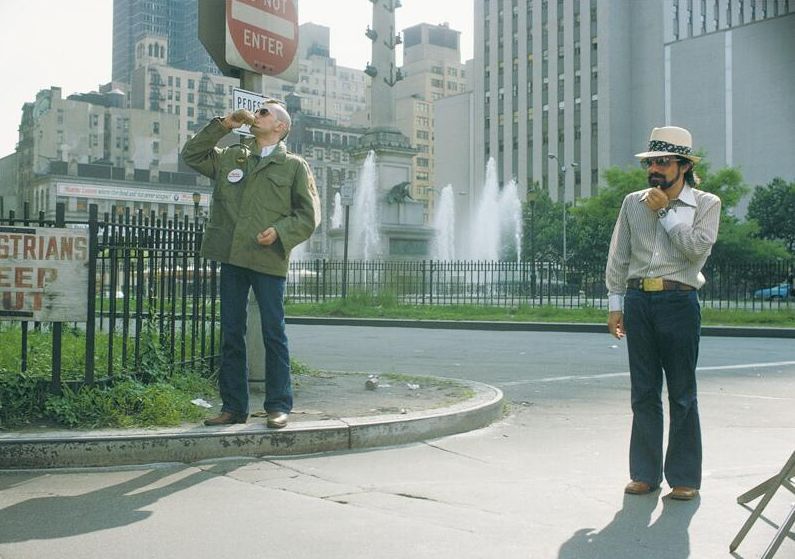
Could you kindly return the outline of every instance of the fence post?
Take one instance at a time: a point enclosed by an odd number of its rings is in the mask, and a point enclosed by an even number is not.
[[[84,377],[85,384],[94,384],[95,360],[95,343],[96,321],[95,313],[96,299],[96,278],[98,251],[98,208],[97,204],[90,204],[89,209],[89,244],[88,267],[88,286],[87,309],[86,338],[85,346],[86,350]]]
[[[62,322],[53,322],[52,353],[52,375],[51,392],[57,394],[61,394],[61,370],[62,364],[61,360],[62,342]],[[65,223],[65,204],[61,202],[56,204],[56,212],[55,227],[64,227]]]

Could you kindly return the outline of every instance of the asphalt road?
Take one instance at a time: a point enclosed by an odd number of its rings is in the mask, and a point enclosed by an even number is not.
[[[617,388],[629,387],[626,341],[618,341],[607,334],[447,330],[405,328],[289,325],[288,331],[293,357],[314,367],[323,369],[375,373],[397,373],[440,376],[479,381],[501,388],[509,401],[524,402],[547,397],[557,399],[589,394],[594,386]],[[719,375],[725,378],[741,378],[766,376],[795,377],[795,343],[785,339],[702,337],[699,363],[699,377]]]

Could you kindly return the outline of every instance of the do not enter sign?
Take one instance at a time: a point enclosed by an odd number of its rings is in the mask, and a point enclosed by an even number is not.
[[[298,25],[297,0],[227,0],[226,9],[226,60],[230,65],[257,73],[274,76],[291,81],[297,81],[298,62],[296,56],[299,38]]]

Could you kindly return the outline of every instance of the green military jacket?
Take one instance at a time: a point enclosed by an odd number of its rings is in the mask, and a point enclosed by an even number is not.
[[[284,143],[280,142],[269,156],[262,158],[255,139],[246,139],[242,143],[221,149],[215,145],[229,131],[215,118],[184,145],[182,156],[185,164],[215,181],[209,218],[201,248],[201,255],[206,258],[281,277],[287,277],[290,252],[295,246],[308,239],[320,222],[320,205],[314,178],[308,164],[300,157],[287,151]],[[270,246],[263,246],[257,243],[257,234],[273,226],[278,234],[278,240]]]

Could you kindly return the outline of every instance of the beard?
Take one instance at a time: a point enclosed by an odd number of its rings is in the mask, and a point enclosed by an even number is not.
[[[668,189],[678,182],[681,175],[681,167],[679,167],[676,176],[671,179],[670,181],[666,181],[665,176],[657,173],[653,173],[649,174],[647,180],[650,187],[654,188],[658,187],[664,190]]]

